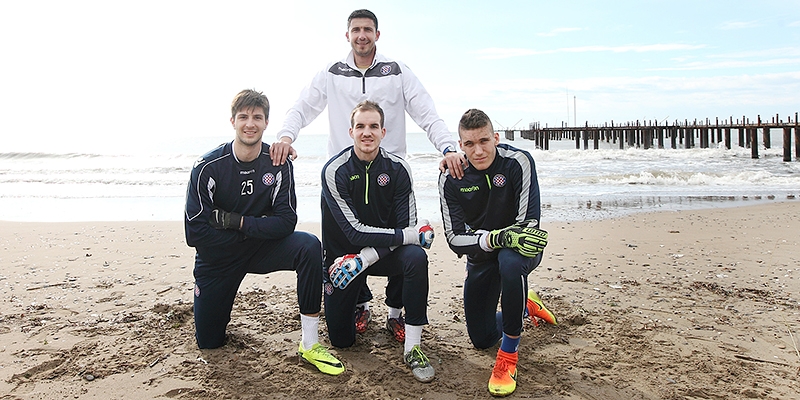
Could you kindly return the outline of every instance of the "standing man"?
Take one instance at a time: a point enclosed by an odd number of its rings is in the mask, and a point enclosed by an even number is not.
[[[255,90],[242,90],[232,101],[230,121],[235,131],[234,141],[220,146],[201,157],[194,165],[188,187],[185,215],[185,234],[188,245],[196,248],[195,268],[194,311],[197,345],[201,348],[217,348],[225,343],[226,329],[239,285],[247,273],[264,274],[281,270],[297,271],[297,292],[301,317],[302,336],[298,351],[300,356],[326,374],[339,375],[346,367],[318,343],[318,332],[322,277],[318,271],[322,263],[321,244],[313,234],[295,231],[297,219],[292,162],[274,166],[269,154],[269,145],[262,142],[262,135],[268,124],[269,104],[267,97]]]
[[[287,157],[297,158],[297,153],[291,145],[298,136],[300,130],[312,122],[328,106],[329,121],[328,158],[353,144],[346,133],[350,127],[349,115],[354,106],[364,100],[371,100],[385,107],[387,136],[381,145],[384,149],[402,158],[406,157],[406,112],[427,134],[429,140],[444,157],[440,164],[440,170],[448,169],[454,175],[460,179],[466,160],[456,149],[456,143],[443,120],[439,117],[432,99],[419,80],[404,63],[376,52],[376,43],[380,36],[377,17],[370,10],[360,9],[352,12],[347,19],[347,29],[345,36],[351,47],[350,53],[343,59],[329,64],[314,76],[310,84],[303,89],[298,100],[287,113],[283,126],[277,135],[278,139],[269,150],[275,166],[284,163]],[[371,317],[368,303],[372,296],[365,282],[359,302],[357,324],[358,333],[366,332]]]
[[[351,113],[351,127],[349,131],[353,144],[328,161],[322,170],[322,236],[326,269],[324,274],[325,312],[330,342],[337,347],[350,347],[356,340],[355,314],[360,290],[368,275],[386,276],[391,278],[386,288],[386,304],[390,309],[386,328],[393,332],[392,321],[402,320],[401,311],[404,306],[406,311],[404,337],[399,337],[395,330],[395,338],[404,342],[403,361],[410,367],[415,378],[423,383],[434,380],[434,369],[420,347],[423,324],[427,324],[428,262],[426,253],[420,246],[429,248],[434,235],[427,221],[418,224],[410,169],[403,159],[379,147],[386,134],[383,109],[373,101],[362,101]]]
[[[542,252],[547,243],[547,232],[539,229],[540,207],[539,187],[533,158],[528,152],[500,143],[488,116],[480,110],[471,109],[463,114],[459,124],[459,144],[469,162],[460,181],[445,172],[439,175],[439,191],[445,232],[450,248],[458,255],[467,255],[464,297],[465,317],[469,336],[474,346],[481,349],[492,347],[502,339],[488,387],[493,396],[505,396],[513,393],[516,387],[518,347],[525,317],[539,318],[556,325],[556,318],[543,304],[534,291],[530,290],[526,296],[528,274],[540,264]],[[502,313],[496,313],[499,299]]]
[[[464,158],[456,151],[456,144],[443,120],[439,117],[432,99],[419,80],[404,63],[376,52],[376,43],[380,36],[377,17],[370,10],[360,9],[352,12],[348,18],[346,37],[351,46],[351,52],[343,59],[329,64],[313,78],[309,86],[304,88],[295,104],[287,113],[283,126],[277,135],[279,140],[271,147],[271,155],[275,163],[283,163],[288,155],[297,156],[296,152],[291,145],[298,136],[300,130],[312,122],[324,109],[328,107],[330,133],[328,143],[328,157],[333,156],[353,143],[346,133],[350,126],[348,116],[355,105],[364,100],[371,100],[385,107],[387,131],[389,135],[383,143],[383,148],[403,158],[406,154],[406,136],[405,113],[407,112],[416,123],[425,130],[430,141],[444,157],[442,164],[460,177]]]

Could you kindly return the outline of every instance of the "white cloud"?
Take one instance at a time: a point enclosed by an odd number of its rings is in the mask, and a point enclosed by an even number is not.
[[[683,70],[714,70],[719,69],[742,68],[774,67],[792,65],[800,65],[800,57],[794,58],[782,58],[746,60],[736,60],[709,62],[701,61],[687,63],[683,65],[672,67],[659,68],[649,69],[655,71],[659,70],[663,71],[670,70],[674,71]]]
[[[710,58],[754,58],[777,57],[800,57],[800,47],[782,47],[778,48],[773,48],[734,52],[711,55],[707,56]]]
[[[579,31],[583,30],[583,28],[557,28],[547,32],[537,33],[537,36],[547,37],[551,37],[564,33]]]
[[[705,45],[671,44],[653,44],[649,45],[635,45],[613,46],[590,46],[568,47],[550,50],[539,50],[516,48],[488,48],[475,51],[473,53],[478,55],[480,59],[503,59],[534,55],[562,53],[582,53],[605,52],[614,53],[637,52],[658,52],[684,50],[695,50],[705,48]]]
[[[789,23],[788,26],[791,27],[800,27],[800,21],[796,21]]]
[[[577,99],[578,120],[587,121],[591,124],[600,124],[614,120],[618,122],[641,119],[644,115],[685,119],[723,117],[731,115],[753,117],[757,114],[795,113],[800,91],[800,71],[758,75],[746,74],[705,77],[682,76],[608,77],[603,76],[577,79],[516,79],[486,80],[467,87],[458,84],[438,88],[437,107],[448,122],[457,120],[463,110],[472,107],[481,108],[495,119],[509,124],[523,117],[522,125],[536,120],[554,126],[567,119],[567,107],[571,108]]]
[[[705,48],[705,45],[670,44],[653,44],[649,45],[636,45],[614,46],[589,46],[565,48],[559,49],[558,52],[584,53],[585,52],[610,52],[614,53],[635,52],[657,52],[683,50],[693,50]]]
[[[754,28],[762,25],[755,21],[727,21],[722,23],[719,27],[719,29],[726,30],[732,30]]]

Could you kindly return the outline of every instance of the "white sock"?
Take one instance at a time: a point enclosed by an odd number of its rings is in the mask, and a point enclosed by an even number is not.
[[[390,307],[389,310],[388,314],[388,318],[399,318],[401,315],[402,309],[398,308],[394,308]]]
[[[302,334],[301,339],[301,344],[304,350],[309,350],[314,344],[318,343],[319,316],[314,317],[303,315],[301,314],[301,329]]]
[[[405,335],[404,350],[404,354],[410,352],[412,348],[416,345],[420,345],[421,341],[421,334],[424,326],[417,325],[413,325],[405,324]]]
[[[367,302],[363,302],[365,303],[360,303],[355,306],[358,308],[362,308],[366,311],[367,310],[369,310],[369,303]]]

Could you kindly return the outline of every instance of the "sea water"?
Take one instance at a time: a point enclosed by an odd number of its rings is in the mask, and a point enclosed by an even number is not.
[[[771,149],[759,148],[759,159],[752,159],[750,149],[735,147],[729,151],[716,144],[706,149],[619,149],[617,144],[601,143],[600,149],[578,150],[572,140],[551,141],[549,151],[536,149],[534,142],[517,137],[514,141],[500,140],[531,152],[535,160],[541,195],[543,221],[552,220],[565,221],[614,217],[633,212],[653,210],[672,210],[752,204],[756,202],[785,201],[800,197],[800,161],[784,162],[781,136],[773,132]],[[79,146],[79,150],[28,152],[8,148],[0,149],[0,221],[182,221],[186,188],[193,162],[200,156],[221,143],[232,139],[233,135],[210,137],[126,147]],[[295,145],[299,158],[293,163],[298,201],[298,214],[300,222],[318,222],[320,218],[320,171],[326,160],[327,135],[301,134]],[[407,138],[408,152],[407,160],[412,170],[419,217],[441,222],[437,185],[441,156],[432,146],[424,133],[410,133]]]

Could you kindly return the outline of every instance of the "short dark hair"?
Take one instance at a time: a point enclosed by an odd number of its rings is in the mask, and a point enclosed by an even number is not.
[[[352,19],[361,18],[366,18],[371,19],[374,23],[376,32],[378,29],[378,21],[376,15],[370,11],[366,9],[360,9],[352,12],[349,16],[347,22],[347,27],[349,31]]]
[[[237,112],[257,107],[262,108],[266,118],[268,121],[270,107],[268,98],[261,92],[251,89],[245,89],[238,93],[234,98],[231,105],[232,118],[235,118]]]
[[[478,109],[468,109],[462,116],[459,123],[459,135],[462,130],[470,130],[479,129],[487,126],[488,125],[491,131],[494,132],[492,124],[490,119],[487,114],[482,111]]]
[[[354,117],[357,112],[370,111],[370,110],[379,112],[380,118],[380,124],[382,129],[384,126],[384,112],[377,102],[368,100],[364,100],[356,105],[351,112],[350,117],[351,128],[354,127]]]

